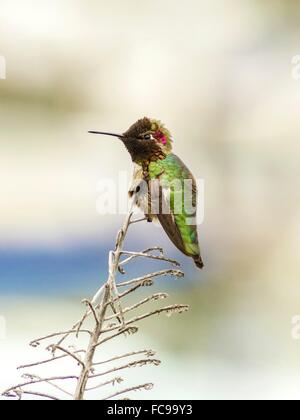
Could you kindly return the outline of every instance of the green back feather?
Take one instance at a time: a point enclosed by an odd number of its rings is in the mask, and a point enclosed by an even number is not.
[[[195,256],[200,254],[200,251],[198,242],[197,225],[188,225],[188,221],[193,215],[187,213],[184,207],[184,180],[188,179],[193,180],[193,176],[189,170],[179,158],[174,154],[170,153],[165,159],[151,162],[149,166],[149,175],[151,180],[159,178],[163,187],[166,188],[170,188],[170,208],[175,220],[176,225],[179,231],[185,247],[186,252],[190,255]],[[194,189],[193,205],[196,205],[196,189]],[[175,204],[179,202],[182,204],[180,209],[175,209]],[[176,200],[177,195],[181,196],[181,200]]]

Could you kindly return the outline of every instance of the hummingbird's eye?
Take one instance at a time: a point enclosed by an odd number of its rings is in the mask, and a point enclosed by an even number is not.
[[[146,140],[151,140],[152,137],[151,134],[146,134],[142,137]]]

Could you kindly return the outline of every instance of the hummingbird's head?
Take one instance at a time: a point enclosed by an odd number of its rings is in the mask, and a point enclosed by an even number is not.
[[[109,135],[119,137],[123,142],[135,163],[141,164],[145,161],[154,161],[159,159],[163,159],[172,151],[172,143],[171,134],[161,122],[157,120],[145,117],[145,118],[139,120],[130,127],[126,132],[121,135],[111,133],[97,132],[92,132],[90,133]]]

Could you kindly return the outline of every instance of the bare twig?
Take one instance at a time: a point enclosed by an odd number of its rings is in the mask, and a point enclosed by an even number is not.
[[[51,381],[48,381],[48,380],[35,375],[29,374],[24,374],[23,377],[25,379],[29,379],[29,381],[33,381],[37,379],[37,380],[41,380],[41,382],[44,382],[50,385],[61,392],[66,394],[67,395],[72,397],[73,395],[67,391],[65,390],[61,387]],[[69,379],[73,379],[71,378],[66,378]],[[77,380],[77,377],[76,378]]]
[[[93,305],[89,300],[85,299],[81,302],[84,303],[90,308],[90,310],[94,317],[94,319],[97,325],[99,322],[98,317],[96,313],[96,311]],[[77,331],[80,332],[80,331],[81,330]]]
[[[138,391],[145,390],[152,390],[152,389],[154,385],[152,383],[149,383],[145,384],[129,388],[119,391],[109,396],[104,398],[104,400],[107,400],[118,396],[128,392]]]
[[[138,328],[136,327],[131,327],[129,326],[125,328],[117,332],[117,333],[103,339],[104,340],[99,341],[96,347],[98,347],[106,342],[107,342],[119,336],[124,334],[126,337],[126,332],[128,335],[132,335],[135,334],[138,330]]]
[[[59,350],[61,351],[72,358],[76,361],[78,362],[78,364],[83,366],[84,364],[80,358],[75,355],[74,353],[58,345],[51,345],[48,347],[53,353],[57,350]]]
[[[143,305],[151,301],[152,300],[156,301],[154,300],[164,299],[168,298],[168,294],[164,293],[156,293],[129,307],[124,309],[123,312],[123,314],[127,313],[133,310],[138,308]],[[117,313],[106,318],[105,320],[108,321],[115,318],[116,317],[121,314],[119,314]]]
[[[27,368],[34,367],[45,364],[68,357],[69,356],[68,354],[64,354],[64,355],[53,357],[52,358],[37,362],[25,365],[22,365],[16,368],[19,370],[21,370]],[[79,351],[74,351],[73,354],[76,354],[85,353],[85,350],[77,350]]]
[[[30,346],[34,347],[38,347],[42,341],[48,340],[48,339],[57,337],[59,336],[68,334],[69,335],[73,334],[77,334],[77,330],[72,329],[68,331],[58,332],[51,334],[45,336],[32,341],[31,343],[30,341]],[[91,332],[88,330],[80,330],[79,332],[89,334],[90,336]]]
[[[94,363],[94,366],[105,364],[110,362],[118,360],[122,358],[126,358],[132,356],[143,354],[145,354],[148,356],[146,357],[151,357],[155,355],[155,352],[151,350],[143,350],[139,351],[135,351],[118,356],[113,357],[113,358],[96,363]]]
[[[17,390],[21,390],[25,386],[48,382],[53,381],[58,381],[56,380],[63,381],[73,379],[74,379],[78,380],[78,376],[70,375],[68,376],[61,376],[46,378],[42,378],[30,379],[29,381],[25,382],[22,383],[12,387],[4,391],[4,395],[8,394]],[[27,375],[30,377],[33,375]]]
[[[170,259],[162,255],[163,256],[158,256],[147,253],[137,252],[123,251],[122,250],[121,255],[127,255],[135,257],[139,257],[157,260],[164,261],[170,263],[175,266],[179,267],[180,265],[180,263],[173,259]]]
[[[145,217],[143,218],[142,218],[130,221],[130,225],[131,225],[142,222],[147,220],[147,218]]]
[[[119,266],[119,270],[120,270],[122,274],[125,274],[125,272],[123,268],[122,267],[130,262],[135,259],[139,257],[135,255],[133,255],[129,257],[120,262]],[[163,250],[161,247],[155,246],[157,247],[152,247],[147,249],[141,252],[144,254],[148,254],[150,252],[157,251],[161,254],[159,255],[163,255]]]
[[[89,391],[97,389],[104,386],[112,384],[114,387],[116,383],[117,384],[121,384],[119,383],[123,382],[123,378],[119,377],[115,377],[117,378],[113,378],[113,379],[89,388],[86,388],[86,391]]]
[[[152,365],[157,366],[161,364],[161,361],[157,359],[142,359],[137,361],[131,362],[125,365],[119,366],[100,373],[91,375],[88,379],[92,379],[122,370],[134,367],[141,367],[147,365]]]
[[[152,311],[148,313],[141,315],[131,319],[128,321],[126,321],[126,326],[131,325],[129,324],[135,323],[142,320],[157,314],[158,315],[161,313],[165,312],[170,315],[176,313],[181,313],[188,310],[190,306],[186,305],[182,305],[174,304],[176,305],[172,305]],[[103,330],[102,333],[110,332],[118,328],[117,326],[112,326],[114,327],[109,327]]]
[[[184,273],[179,270],[167,269],[156,272],[148,274],[138,278],[127,281],[122,282],[117,284],[117,287],[123,287],[137,283],[141,283],[146,281],[148,280],[152,280],[156,277],[170,276],[179,277],[184,277]]]
[[[21,399],[23,394],[26,395],[37,396],[46,399],[54,400],[58,400],[60,399],[56,397],[45,393],[38,392],[26,390],[26,391],[24,390],[20,391],[14,390],[12,395],[3,393],[5,394],[2,395],[9,397],[7,398],[16,398]]]

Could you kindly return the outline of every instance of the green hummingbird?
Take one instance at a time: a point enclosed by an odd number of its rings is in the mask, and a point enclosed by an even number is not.
[[[130,154],[134,165],[133,181],[129,191],[129,196],[134,198],[136,204],[144,213],[149,222],[155,221],[159,222],[174,245],[185,255],[192,257],[197,267],[201,269],[204,267],[200,252],[196,221],[197,184],[191,172],[178,156],[172,153],[172,137],[168,129],[158,120],[145,117],[137,121],[124,134],[118,134],[107,132],[89,131],[89,133],[113,136],[121,140]],[[191,183],[192,214],[186,210],[186,203],[183,199],[183,192],[187,181]],[[159,187],[154,188],[151,183],[159,183]],[[180,209],[175,203],[179,197]],[[157,211],[152,211],[154,206]]]

